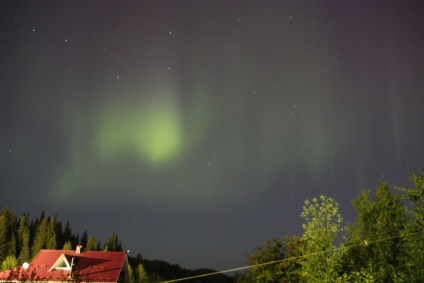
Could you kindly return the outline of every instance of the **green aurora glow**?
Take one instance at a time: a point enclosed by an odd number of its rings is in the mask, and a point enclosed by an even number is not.
[[[177,105],[172,101],[170,95],[158,101],[150,102],[145,104],[141,103],[128,103],[114,107],[120,110],[107,111],[103,112],[98,142],[99,146],[99,153],[102,158],[112,158],[127,151],[135,153],[142,160],[146,160],[152,163],[153,165],[162,163],[177,157],[181,150],[183,142],[181,121]]]

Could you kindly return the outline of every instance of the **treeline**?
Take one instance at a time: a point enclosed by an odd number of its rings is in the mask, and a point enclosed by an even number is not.
[[[77,245],[82,245],[85,251],[94,250],[122,251],[121,243],[118,239],[118,235],[114,232],[109,239],[103,246],[93,235],[88,235],[86,231],[81,235],[73,233],[69,221],[64,225],[58,220],[56,216],[52,217],[46,216],[44,210],[38,218],[31,220],[28,213],[18,217],[15,210],[11,210],[5,205],[0,214],[0,263],[2,263],[2,270],[9,269],[5,266],[5,260],[15,258],[17,266],[26,262],[30,262],[38,253],[42,249],[63,249],[68,250],[75,249]]]
[[[29,213],[18,217],[16,211],[4,206],[0,214],[0,270],[7,270],[21,265],[25,262],[30,262],[38,253],[42,249],[52,249],[75,250],[77,245],[83,245],[83,251],[94,251],[98,250],[111,251],[122,251],[122,245],[116,233],[112,233],[108,240],[103,244],[93,235],[89,235],[85,230],[81,235],[73,232],[70,223],[66,221],[65,225],[55,217],[46,216],[44,210],[40,216],[31,221]],[[196,270],[191,270],[180,267],[178,264],[171,264],[161,260],[151,260],[143,259],[140,253],[135,257],[128,257],[130,266],[129,270],[132,283],[141,282],[158,282],[185,277],[189,277],[211,272],[211,270],[204,269]],[[219,275],[212,277],[193,280],[186,282],[223,282],[221,283],[233,282],[231,277],[223,275]]]
[[[130,266],[137,266],[141,263],[145,269],[148,275],[148,282],[160,282],[168,280],[173,280],[177,279],[193,277],[205,274],[208,274],[216,272],[215,270],[205,269],[199,269],[193,270],[187,269],[182,267],[177,264],[172,264],[162,260],[154,260],[142,259],[140,255],[134,258],[129,256]],[[217,275],[185,280],[183,282],[200,283],[234,283],[234,278],[223,274],[215,274]]]
[[[333,198],[323,196],[305,201],[301,215],[303,219],[303,234],[299,236],[295,235],[268,241],[262,247],[258,247],[254,253],[248,257],[248,262],[251,267],[248,272],[236,276],[235,282],[417,282],[424,282],[424,171],[410,174],[411,187],[389,187],[386,182],[380,181],[375,191],[364,190],[352,203],[357,215],[355,223],[344,223],[342,216],[338,213],[339,205]]]

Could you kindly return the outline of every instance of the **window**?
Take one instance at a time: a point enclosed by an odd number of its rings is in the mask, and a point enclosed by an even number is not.
[[[63,254],[62,254],[50,269],[49,271],[56,270],[71,270],[71,268],[70,264],[67,259],[65,255]]]

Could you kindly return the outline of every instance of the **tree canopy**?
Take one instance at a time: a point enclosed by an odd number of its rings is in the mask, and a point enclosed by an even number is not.
[[[256,248],[256,252],[249,256],[248,264],[252,265],[247,275],[239,277],[239,282],[424,282],[424,214],[424,172],[410,174],[411,187],[390,187],[385,181],[380,181],[375,190],[365,190],[351,202],[357,214],[356,221],[348,225],[343,223],[342,217],[338,212],[339,204],[333,199],[327,196],[322,196],[305,201],[301,215],[304,221],[302,225],[303,233],[296,242],[296,246],[300,252],[289,260],[293,264],[290,269],[291,274],[301,275],[295,278],[289,278],[280,266],[288,256],[284,249],[287,245],[285,240],[276,239],[267,241],[263,247]]]

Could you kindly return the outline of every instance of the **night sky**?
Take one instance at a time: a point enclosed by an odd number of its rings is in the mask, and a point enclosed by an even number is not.
[[[74,232],[93,234],[104,243],[114,231],[132,256],[140,252],[146,259],[160,259],[189,268],[205,267],[221,270],[246,265],[246,255],[266,240],[302,233],[300,213],[305,200],[324,194],[338,200],[345,221],[353,221],[355,216],[350,201],[366,188],[373,189],[382,177],[391,185],[408,185],[408,170],[418,171],[424,168],[424,5],[422,1],[330,1],[0,1],[0,188],[0,206],[6,204],[20,215],[27,213],[35,219],[42,210],[64,222],[69,221]]]

